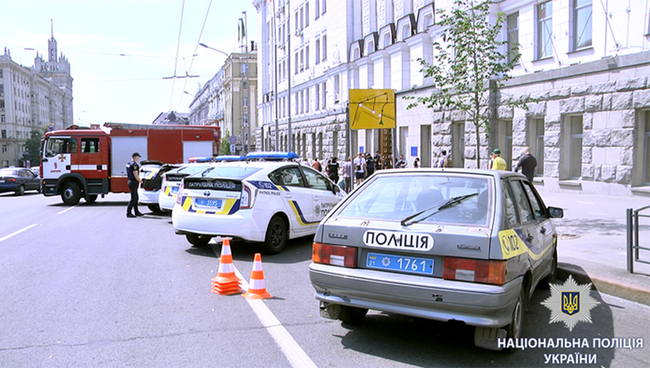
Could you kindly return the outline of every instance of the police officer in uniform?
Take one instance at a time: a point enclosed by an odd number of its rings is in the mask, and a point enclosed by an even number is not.
[[[130,201],[127,208],[126,218],[134,218],[137,216],[145,216],[138,209],[137,205],[139,201],[138,190],[139,185],[142,181],[139,175],[139,168],[138,161],[141,157],[138,152],[132,154],[132,161],[127,163],[127,170],[128,184],[131,194]],[[135,214],[132,213],[133,208],[135,210]]]

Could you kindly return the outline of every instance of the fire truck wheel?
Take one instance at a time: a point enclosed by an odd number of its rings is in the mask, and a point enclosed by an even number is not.
[[[207,246],[207,245],[212,238],[211,236],[206,235],[190,234],[186,234],[186,238],[188,242],[192,244],[192,246],[197,247],[202,247]]]
[[[86,195],[85,199],[87,203],[95,203],[96,199],[97,199],[98,195]]]
[[[61,196],[64,204],[69,205],[77,205],[80,199],[81,193],[80,195],[80,190],[78,185],[72,182],[68,182],[63,185]]]

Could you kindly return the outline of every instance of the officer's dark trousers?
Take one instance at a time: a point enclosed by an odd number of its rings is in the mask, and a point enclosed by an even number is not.
[[[139,201],[138,190],[138,181],[133,181],[129,180],[128,183],[129,188],[131,193],[130,200],[130,201],[127,208],[127,213],[132,213],[132,210],[135,209],[135,213],[139,213],[139,211],[137,207]]]

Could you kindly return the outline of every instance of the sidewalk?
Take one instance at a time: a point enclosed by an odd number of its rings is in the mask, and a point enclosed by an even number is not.
[[[566,280],[570,272],[578,283],[591,282],[601,292],[645,304],[650,306],[650,265],[634,262],[634,274],[627,273],[627,243],[626,212],[628,208],[637,209],[650,205],[650,198],[594,195],[566,192],[555,192],[545,191],[541,188],[540,193],[547,206],[560,207],[564,209],[564,219],[553,219],[558,232],[559,280]],[[650,247],[650,218],[641,218],[639,222],[640,227],[639,240],[641,246]],[[640,250],[640,259],[650,262],[650,251]],[[650,215],[650,210],[645,210],[644,214]]]

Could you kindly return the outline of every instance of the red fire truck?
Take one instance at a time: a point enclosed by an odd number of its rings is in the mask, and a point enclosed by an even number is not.
[[[124,193],[129,192],[127,181],[126,165],[134,152],[139,152],[142,161],[153,160],[171,164],[186,162],[193,156],[212,156],[218,152],[220,135],[219,127],[212,126],[163,125],[124,124],[119,123],[104,123],[104,131],[97,125],[89,129],[73,126],[64,130],[47,132],[43,138],[40,169],[42,181],[42,193],[46,196],[60,195],[65,204],[76,205],[82,197],[89,203],[94,202],[98,196],[110,193]]]

